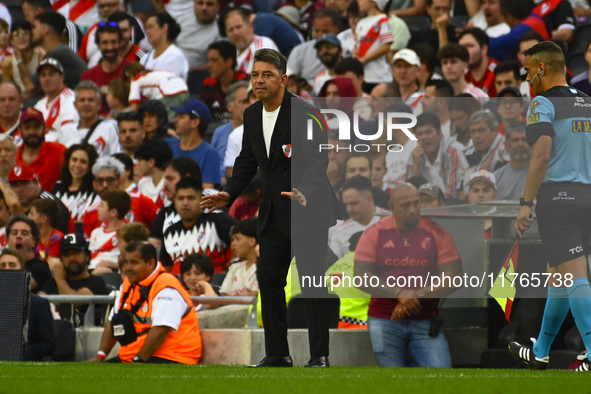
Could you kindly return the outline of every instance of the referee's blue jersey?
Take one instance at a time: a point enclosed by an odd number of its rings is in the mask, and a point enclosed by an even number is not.
[[[558,182],[570,182],[584,184],[591,184],[591,98],[586,94],[571,87],[559,86],[550,89],[533,99],[528,109],[526,130],[528,143],[531,147],[541,135],[548,135],[553,139],[553,143],[549,167],[543,183]]]

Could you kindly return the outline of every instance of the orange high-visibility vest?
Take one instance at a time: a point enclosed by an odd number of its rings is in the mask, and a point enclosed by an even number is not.
[[[119,309],[131,309],[140,298],[140,287],[146,287],[152,284],[147,301],[138,310],[134,319],[134,326],[138,334],[142,333],[135,342],[120,348],[118,355],[122,362],[131,362],[133,357],[140,351],[148,335],[148,331],[152,326],[152,303],[157,294],[162,290],[168,287],[176,289],[181,294],[188,306],[187,310],[182,319],[178,330],[169,332],[163,344],[152,356],[174,361],[185,364],[197,364],[201,356],[202,342],[199,329],[197,313],[193,305],[189,294],[174,275],[167,273],[159,262],[153,274],[136,285],[132,285],[126,276],[123,282],[121,290],[121,297]],[[122,299],[132,286],[127,299]]]

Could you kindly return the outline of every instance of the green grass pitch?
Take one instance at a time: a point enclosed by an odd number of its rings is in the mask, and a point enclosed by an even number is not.
[[[591,393],[591,375],[566,371],[491,370],[461,369],[442,370],[407,368],[373,368],[333,367],[321,370],[298,367],[287,369],[248,369],[240,366],[120,365],[74,363],[0,363],[0,394],[128,394],[209,393],[213,394],[230,393],[274,394],[301,393],[375,394],[380,393],[396,394],[401,393],[423,394],[502,393],[536,394],[547,393]]]

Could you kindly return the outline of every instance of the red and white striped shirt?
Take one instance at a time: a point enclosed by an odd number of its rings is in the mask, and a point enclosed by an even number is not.
[[[77,25],[83,27],[91,27],[99,18],[99,17],[96,5],[96,0],[56,0],[52,2],[52,7],[54,10],[73,22]]]
[[[386,15],[381,14],[376,16],[366,17],[360,20],[357,25],[354,37],[354,41],[360,58],[365,57],[366,55],[375,51],[381,46],[386,43],[393,43],[393,37],[392,28]],[[392,73],[386,59],[386,54],[364,64],[364,80],[369,83],[393,82],[393,78]]]
[[[255,34],[250,44],[246,49],[241,52],[237,49],[237,61],[236,70],[243,72],[249,76],[253,66],[254,60],[254,54],[258,49],[267,48],[273,49],[278,51],[278,48],[273,40],[267,37],[259,36]]]
[[[34,107],[42,113],[46,124],[46,141],[55,142],[60,138],[61,132],[63,127],[75,127],[79,120],[79,115],[74,105],[75,95],[71,89],[64,87],[60,93],[53,100],[49,101],[48,96],[46,96],[36,103]]]
[[[489,101],[489,96],[482,90],[474,86],[474,84],[470,83],[467,88],[463,90],[463,93],[467,93],[478,99],[481,104],[482,105],[487,102]]]
[[[102,261],[108,261],[117,263],[119,258],[120,252],[118,245],[117,231],[106,232],[106,223],[103,223],[102,225],[94,230],[91,235],[89,245],[89,249],[91,253],[91,259],[89,269],[93,269]]]

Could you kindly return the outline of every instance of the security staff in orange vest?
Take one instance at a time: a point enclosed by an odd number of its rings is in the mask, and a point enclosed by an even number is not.
[[[117,341],[121,344],[118,356],[106,362],[165,363],[197,364],[201,356],[201,338],[198,325],[198,317],[189,295],[175,276],[166,272],[157,259],[156,249],[148,242],[136,241],[127,246],[123,257],[122,268],[125,278],[102,336],[100,350],[92,361],[101,363]]]

